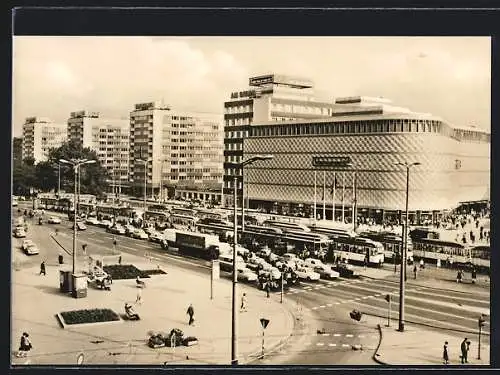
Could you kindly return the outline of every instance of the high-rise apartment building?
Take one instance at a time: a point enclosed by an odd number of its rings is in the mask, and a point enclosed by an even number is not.
[[[59,147],[67,140],[67,129],[66,124],[60,123],[53,123],[49,118],[33,117],[28,117],[23,125],[22,158],[24,160],[28,158],[33,158],[36,163],[47,160],[50,149]]]
[[[83,111],[71,112],[70,117],[67,121],[67,125],[68,139],[76,142],[86,149],[87,147],[96,152],[98,159],[102,166],[106,168],[110,177],[109,182],[112,189],[116,188],[119,191],[129,185],[129,148],[130,128],[128,119],[102,118],[98,112],[91,112]]]
[[[130,160],[131,176],[136,187],[141,190],[144,185],[145,173],[144,164],[146,164],[146,183],[149,195],[162,195],[162,190],[177,187],[196,186],[221,183],[223,174],[223,141],[222,116],[211,115],[200,113],[191,113],[174,110],[160,101],[136,104],[134,109],[130,114]]]
[[[237,177],[238,189],[237,195],[241,198],[242,178],[242,170],[234,163],[241,163],[243,159],[243,139],[247,137],[252,123],[258,123],[270,121],[286,121],[300,119],[328,118],[333,114],[334,103],[321,102],[316,99],[313,84],[310,80],[304,78],[273,74],[248,78],[250,89],[231,93],[230,99],[224,103],[224,119],[225,123],[224,152],[224,204],[232,205],[233,197],[234,178]]]

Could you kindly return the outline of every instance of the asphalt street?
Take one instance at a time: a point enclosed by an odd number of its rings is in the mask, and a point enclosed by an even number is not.
[[[383,298],[388,294],[392,295],[392,325],[397,326],[399,295],[399,284],[393,280],[363,278],[357,279],[321,280],[317,282],[302,282],[296,287],[290,288],[285,294],[285,298],[295,301],[297,312],[308,318],[307,331],[298,329],[299,334],[277,353],[272,353],[260,363],[275,364],[314,364],[321,365],[342,364],[373,365],[372,354],[378,343],[378,333],[374,326],[366,324],[363,319],[359,322],[350,319],[348,312],[356,308],[367,315],[378,316],[382,322],[387,322],[389,303]],[[461,338],[464,334],[477,332],[477,318],[481,312],[489,313],[489,293],[476,291],[466,292],[444,290],[424,286],[408,285],[406,296],[405,321],[425,325],[428,329],[444,330]],[[167,253],[157,243],[106,233],[103,228],[88,225],[88,230],[78,232],[77,254],[81,255],[81,244],[88,243],[88,253],[111,253],[113,249],[113,238],[117,239],[117,250],[127,253],[142,254],[152,260],[159,259],[193,272],[207,274],[211,271],[208,262],[196,259],[191,259]],[[55,264],[61,248],[49,237],[58,228],[58,236],[65,239],[61,243],[71,244],[72,231],[70,222],[62,215],[58,215],[64,218],[63,223],[52,225],[48,224],[38,225],[38,220],[33,220],[28,231],[27,238],[34,240],[40,247],[40,255],[28,257],[19,249],[22,239],[13,238],[14,252],[23,264],[34,265],[45,259],[50,263]],[[484,328],[484,343],[489,342],[489,325]],[[65,256],[66,262],[70,262],[71,247]],[[46,218],[54,213],[45,212]]]

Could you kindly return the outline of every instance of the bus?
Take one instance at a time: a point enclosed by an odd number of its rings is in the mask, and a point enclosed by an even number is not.
[[[297,223],[291,223],[273,220],[266,220],[263,222],[263,226],[280,229],[284,232],[298,232],[298,231],[307,233],[312,231],[312,230],[305,225]]]
[[[161,243],[162,248],[167,249],[171,247],[176,248],[180,254],[186,255],[207,260],[216,259],[219,257],[220,253],[219,247],[220,243],[217,236],[207,234],[203,234],[173,229],[166,229],[163,233],[163,239]]]
[[[470,248],[470,252],[471,260],[473,265],[488,269],[490,268],[491,250],[489,245],[477,245],[479,246],[474,246]]]
[[[201,224],[199,221],[196,225],[196,230],[201,233],[209,234],[213,234],[219,236],[219,240],[222,242],[227,242],[229,238],[233,238],[234,228],[231,226],[222,225],[208,224]]]
[[[350,229],[344,228],[339,228],[322,226],[312,225],[309,227],[312,232],[326,235],[330,237],[331,236],[345,235],[346,236],[355,237],[356,233]]]
[[[170,211],[171,214],[174,215],[178,215],[195,217],[196,215],[196,210],[187,208],[179,207],[172,207]]]
[[[198,218],[194,216],[190,215],[175,214],[171,214],[168,220],[173,227],[176,228],[180,229],[184,228],[195,227],[198,220]]]
[[[393,262],[400,262],[403,246],[404,248],[403,240],[403,236],[395,234],[391,232],[375,232],[367,231],[359,234],[359,238],[366,238],[382,243],[385,249],[384,254],[384,259],[387,260],[389,259]],[[408,235],[407,242],[407,260],[408,264],[413,263],[413,253],[412,249],[413,247],[411,238]]]
[[[212,210],[207,210],[199,209],[201,210],[197,210],[196,215],[200,220],[212,220],[215,222],[223,222],[228,220],[228,216],[227,213],[216,212]]]
[[[145,214],[145,220],[153,221],[166,222],[167,222],[169,218],[169,214],[165,212],[161,211],[153,210],[148,209]]]
[[[329,249],[328,258],[330,261],[334,258],[346,259],[350,262],[361,264],[364,264],[365,258],[367,261],[367,265],[380,267],[384,262],[384,246],[379,242],[364,238],[345,236],[335,236],[330,238],[331,244]]]
[[[312,253],[321,254],[326,254],[329,248],[331,242],[328,236],[316,233],[289,232],[285,232],[281,237],[281,240],[286,243],[292,246],[297,251],[302,251],[306,249]]]
[[[470,248],[460,243],[452,241],[445,241],[437,239],[427,238],[413,239],[413,253],[415,257],[427,260],[433,262],[437,262],[438,258],[442,262],[447,262],[452,261],[453,263],[464,264],[468,264],[472,261]]]

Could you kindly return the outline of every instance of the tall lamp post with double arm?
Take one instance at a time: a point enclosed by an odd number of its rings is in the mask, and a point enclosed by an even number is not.
[[[232,316],[231,351],[231,365],[238,365],[238,332],[237,327],[238,320],[237,291],[237,269],[236,265],[237,255],[237,226],[238,222],[237,217],[237,194],[238,180],[236,176],[234,179],[234,218],[233,241],[234,246],[233,249],[233,262],[232,285]],[[241,168],[243,178],[243,170],[245,166],[261,160],[269,160],[274,157],[271,155],[257,155],[239,163],[234,163],[234,166]],[[244,181],[242,177],[242,195],[244,199],[243,193],[244,189]],[[244,215],[242,210],[242,230],[243,231]],[[243,210],[243,199],[242,201],[242,208]]]
[[[399,162],[394,164],[397,166],[402,166],[406,168],[406,191],[405,214],[405,221],[403,233],[404,244],[404,248],[403,253],[400,257],[401,264],[400,281],[400,290],[399,313],[399,324],[398,329],[400,332],[404,332],[404,324],[405,302],[405,292],[406,270],[407,255],[408,235],[408,213],[409,191],[409,172],[411,167],[417,166],[422,164],[419,162],[407,163],[409,162]]]
[[[77,174],[79,174],[79,170],[82,165],[97,163],[95,160],[79,159],[73,159],[69,160],[61,159],[58,162],[68,164],[72,166],[74,170],[74,202],[73,235],[73,243],[72,266],[72,273],[75,274],[76,261],[77,225],[77,204],[78,192],[77,187],[78,183],[77,178]]]

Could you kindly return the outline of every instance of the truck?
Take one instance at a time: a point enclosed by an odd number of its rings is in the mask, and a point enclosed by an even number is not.
[[[167,249],[172,248],[176,248],[180,254],[208,260],[217,259],[220,253],[220,244],[218,236],[214,235],[198,233],[175,229],[166,229],[163,233],[163,239],[161,243],[162,248]]]

